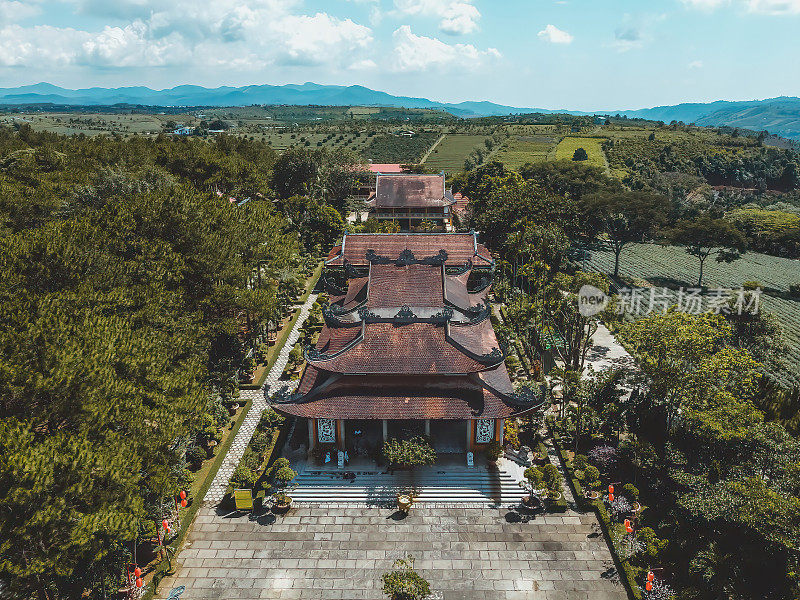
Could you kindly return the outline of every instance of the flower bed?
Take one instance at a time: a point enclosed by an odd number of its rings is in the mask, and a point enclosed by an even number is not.
[[[625,527],[618,517],[611,513],[605,503],[603,494],[599,499],[593,501],[586,498],[581,481],[574,470],[572,462],[562,444],[559,436],[553,425],[552,420],[548,420],[548,426],[551,432],[555,448],[563,463],[578,506],[583,510],[591,510],[595,512],[615,563],[618,572],[630,598],[637,600],[647,600],[649,592],[644,592],[638,581],[643,581],[649,566],[632,564],[630,558],[619,554],[623,540],[633,542],[636,555],[643,550],[651,551],[650,544],[658,549],[663,542],[656,537],[652,529],[648,527],[641,527],[636,534],[625,536]],[[620,488],[618,498],[612,506],[620,509],[619,500],[625,500]]]

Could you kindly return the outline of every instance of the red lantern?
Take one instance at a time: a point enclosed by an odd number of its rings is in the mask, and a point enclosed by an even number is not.
[[[181,505],[181,507],[186,507],[188,503],[187,502],[185,499],[182,499],[180,503]]]
[[[608,497],[608,501],[611,502],[615,501],[614,500],[614,496],[613,493],[610,493]]]
[[[165,518],[162,522],[162,525],[164,529],[168,531],[169,529],[169,525],[167,520]]]
[[[182,490],[181,492],[180,490],[179,496],[182,500],[185,499],[186,499],[186,492]]]
[[[141,577],[137,578],[135,583],[137,588],[141,588],[143,585],[143,581]]]
[[[141,569],[137,566],[134,570],[134,574],[136,578],[139,578],[141,575]]]
[[[614,491],[614,487],[613,485],[609,485],[608,487],[608,491],[609,495],[613,495]]]
[[[647,581],[651,583],[654,579],[654,574],[652,571],[648,571],[647,577]]]
[[[653,583],[651,581],[647,581],[645,587],[646,591],[652,591],[653,587]]]

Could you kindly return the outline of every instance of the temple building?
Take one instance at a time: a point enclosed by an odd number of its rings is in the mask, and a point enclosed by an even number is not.
[[[306,351],[307,364],[295,394],[273,401],[275,410],[307,420],[310,448],[348,450],[352,455],[371,456],[387,438],[426,434],[438,453],[474,451],[492,442],[502,443],[504,420],[538,408],[536,399],[515,394],[490,318],[487,298],[495,263],[474,232],[460,233],[346,234],[328,257],[323,280],[331,299],[324,313],[325,323],[316,345]]]
[[[376,177],[375,192],[367,201],[370,217],[380,220],[390,220],[398,223],[402,231],[414,231],[421,227],[446,231],[453,231],[453,206],[457,201],[450,190],[446,189],[445,173],[435,175],[393,174],[378,173]]]

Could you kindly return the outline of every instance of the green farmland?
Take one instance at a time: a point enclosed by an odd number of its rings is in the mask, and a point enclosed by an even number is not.
[[[569,136],[562,139],[558,145],[555,152],[555,160],[571,160],[575,151],[579,148],[584,148],[588,155],[588,164],[605,169],[607,169],[608,165],[603,151],[601,147],[602,138],[578,137]]]
[[[516,170],[528,163],[544,162],[555,157],[554,151],[558,142],[558,138],[545,135],[511,135],[504,143],[493,159],[504,163],[508,168]]]
[[[479,146],[483,146],[486,136],[482,135],[456,134],[447,134],[444,138],[433,150],[424,163],[429,170],[439,171],[443,170],[449,173],[456,173],[464,170],[464,162],[467,157],[474,148]]]
[[[703,283],[707,291],[718,287],[738,289],[746,282],[753,281],[758,282],[762,288],[761,309],[775,316],[783,328],[786,342],[789,348],[785,361],[795,380],[800,381],[800,298],[792,298],[789,294],[789,286],[800,283],[800,261],[796,260],[749,252],[739,260],[729,264],[716,262],[710,258],[706,263]],[[635,286],[665,286],[674,290],[693,287],[697,280],[699,260],[679,247],[650,244],[636,244],[623,249],[620,264],[620,276],[633,280]],[[587,268],[598,272],[613,273],[614,257],[611,251],[593,251]]]

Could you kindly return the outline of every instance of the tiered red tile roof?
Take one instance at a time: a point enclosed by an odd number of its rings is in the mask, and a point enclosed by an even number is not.
[[[398,258],[404,250],[410,250],[419,259],[435,255],[441,250],[445,250],[448,256],[446,266],[461,266],[470,260],[478,267],[492,264],[491,255],[485,246],[477,242],[476,233],[418,233],[370,234],[362,233],[360,234],[344,234],[343,243],[334,247],[329,254],[326,264],[332,266],[342,266],[344,260],[355,266],[366,266],[370,264],[366,257],[368,249],[393,260]]]
[[[532,408],[516,401],[495,333],[485,312],[474,311],[486,294],[470,294],[467,290],[470,269],[459,275],[446,275],[446,266],[462,267],[468,262],[485,267],[492,264],[488,253],[473,234],[346,234],[342,244],[333,250],[327,264],[341,266],[344,260],[358,268],[369,267],[369,275],[350,278],[347,295],[339,298],[323,329],[298,386],[298,397],[274,407],[283,413],[310,418],[365,419],[451,419],[506,418]],[[441,249],[447,252],[446,261],[424,260],[438,255]],[[406,249],[413,251],[414,258],[400,255]],[[455,320],[452,315],[453,307],[462,311]],[[409,307],[413,307],[423,315],[418,317]]]
[[[372,308],[397,307],[400,299],[404,305],[430,307],[443,306],[443,292],[441,267],[421,264],[415,264],[403,266],[392,264],[383,265],[373,264],[370,268],[369,276],[370,284],[370,291],[366,306]]]

